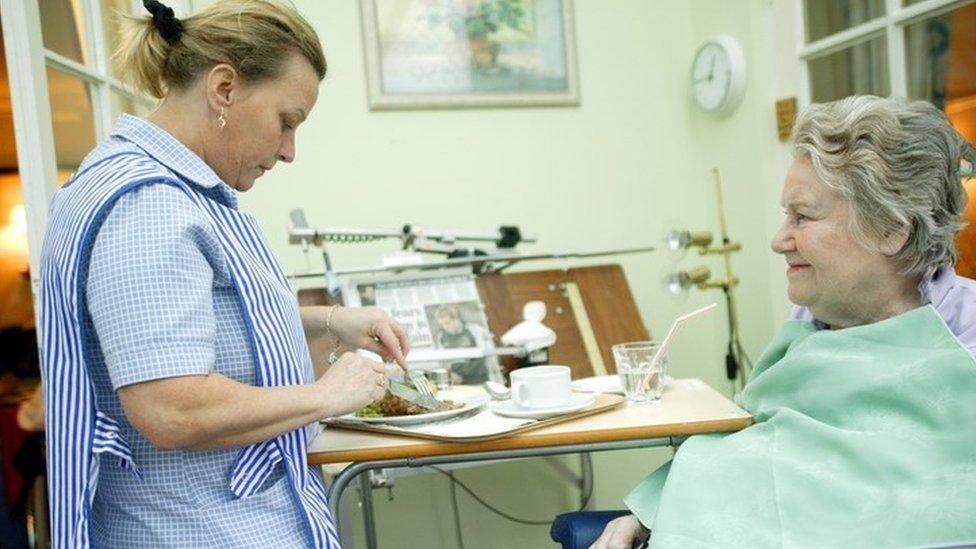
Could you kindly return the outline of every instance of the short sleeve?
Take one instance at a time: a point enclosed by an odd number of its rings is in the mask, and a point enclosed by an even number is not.
[[[219,245],[204,215],[180,189],[167,184],[148,184],[125,193],[112,207],[99,230],[91,252],[86,285],[86,304],[113,387],[117,390],[131,384],[170,377],[207,374],[213,371],[215,359],[215,318],[213,300],[214,254]]]

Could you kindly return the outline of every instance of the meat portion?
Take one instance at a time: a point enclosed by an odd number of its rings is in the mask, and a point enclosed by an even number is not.
[[[404,399],[393,394],[387,391],[386,395],[378,402],[373,404],[381,410],[384,416],[391,416],[414,415],[431,412],[425,408],[412,404]],[[446,409],[456,409],[462,407],[464,404],[446,400],[441,401],[448,406]]]
[[[384,416],[391,416],[414,415],[427,412],[425,408],[412,404],[402,398],[392,394],[388,390],[384,397],[380,401],[374,404],[382,411]]]

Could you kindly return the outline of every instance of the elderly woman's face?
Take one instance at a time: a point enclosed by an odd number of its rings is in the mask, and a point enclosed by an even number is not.
[[[887,279],[893,270],[891,260],[881,252],[869,250],[854,240],[849,230],[849,206],[847,201],[827,187],[817,176],[808,158],[804,155],[795,159],[787,174],[782,191],[782,203],[786,216],[784,223],[771,242],[772,250],[784,256],[788,265],[788,295],[793,303],[808,307],[815,317],[830,324],[840,326],[854,325],[868,321],[880,302],[885,300]]]
[[[243,88],[234,98],[234,102],[226,112],[227,125],[222,129],[226,134],[226,149],[218,165],[214,167],[223,180],[239,191],[246,191],[252,187],[256,179],[274,167],[278,161],[291,162],[295,157],[295,135],[297,127],[304,121],[317,100],[319,80],[314,70],[307,60],[295,53],[285,64],[280,77]]]

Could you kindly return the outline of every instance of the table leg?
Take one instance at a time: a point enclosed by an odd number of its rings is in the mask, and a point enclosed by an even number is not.
[[[579,453],[580,457],[580,466],[581,470],[580,477],[580,500],[581,510],[591,510],[593,506],[592,502],[593,478],[592,460],[591,455],[587,452]]]
[[[676,445],[688,437],[673,437],[667,436],[658,438],[574,444],[558,446],[491,451],[477,453],[444,455],[359,462],[352,463],[337,475],[328,489],[328,505],[337,526],[339,522],[339,502],[344,491],[352,480],[360,475],[366,478],[359,481],[369,488],[363,490],[364,521],[368,512],[371,522],[373,513],[371,498],[368,502],[369,508],[367,512],[367,498],[372,496],[368,471],[375,469],[406,467],[422,467],[447,463],[459,463],[475,461],[488,461],[526,457],[538,457],[582,453],[588,454],[594,452]],[[375,547],[375,535],[371,546]]]
[[[359,474],[361,499],[363,518],[367,549],[377,549],[377,544],[372,496],[372,486],[370,478],[370,471],[366,470]]]

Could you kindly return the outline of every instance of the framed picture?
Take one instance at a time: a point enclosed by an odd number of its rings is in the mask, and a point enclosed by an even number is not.
[[[571,0],[360,0],[361,5],[370,109],[391,109],[526,106],[573,106],[579,103]]]

